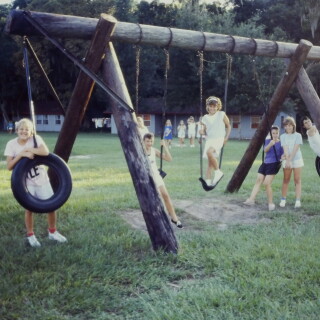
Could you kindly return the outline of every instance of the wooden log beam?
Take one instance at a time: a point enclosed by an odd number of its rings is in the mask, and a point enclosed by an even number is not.
[[[316,90],[315,90],[311,81],[307,74],[306,70],[303,68],[301,68],[298,75],[296,82],[296,86],[313,120],[317,128],[320,128],[320,100]]]
[[[134,120],[135,115],[130,112],[129,110],[119,106],[114,100],[110,100],[112,111],[120,140],[136,192],[154,250],[163,250],[166,252],[177,253],[178,245],[171,224],[165,211],[154,181],[151,174],[148,157],[146,156],[136,124]],[[126,102],[132,107],[132,104],[116,54],[113,47],[112,43],[109,43],[106,53],[103,65],[103,78],[105,83]]]
[[[228,192],[233,192],[238,191],[246,177],[253,163],[256,158],[269,130],[269,125],[273,124],[282,105],[292,85],[296,79],[299,72],[312,46],[310,42],[305,40],[301,40],[291,60],[283,77],[280,81],[269,103],[269,110],[268,115],[264,115],[261,122],[249,144],[249,145],[245,153],[228,184],[226,190]]]
[[[168,46],[199,51],[231,53],[284,58],[291,58],[297,48],[298,44],[235,36],[213,33],[172,28],[130,23],[122,22],[118,22],[110,40],[133,43],[137,43],[164,47]],[[97,19],[66,15],[36,12],[31,12],[32,16],[49,32],[52,37],[91,39],[97,24]],[[24,18],[23,11],[19,10],[12,10],[9,15],[6,23],[5,30],[8,34],[25,35],[30,36],[39,34]],[[320,60],[320,46],[314,46],[308,54],[307,59],[318,61]]]
[[[89,102],[94,85],[94,81],[81,70],[78,77],[69,103],[64,121],[55,146],[54,152],[64,159],[66,161],[68,161],[74,143],[80,127]],[[106,46],[114,29],[117,20],[110,15],[102,14],[96,26],[96,32],[93,34],[93,38],[85,58],[85,66],[90,69],[93,73],[97,73],[101,65]]]

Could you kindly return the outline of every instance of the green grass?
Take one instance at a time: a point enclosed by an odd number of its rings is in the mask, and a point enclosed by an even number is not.
[[[23,239],[25,230],[23,210],[13,198],[10,187],[10,173],[6,169],[3,154],[5,145],[10,136],[1,132],[0,137],[1,154],[0,189],[0,319],[70,320],[99,319],[181,319],[185,320],[212,319],[319,319],[320,307],[320,221],[318,197],[319,189],[319,178],[314,167],[314,156],[306,142],[302,148],[304,159],[302,208],[298,211],[292,210],[294,199],[293,181],[288,196],[289,208],[270,213],[262,211],[259,215],[271,219],[270,223],[250,226],[240,225],[231,226],[224,230],[218,230],[213,223],[203,223],[180,230],[175,229],[179,245],[179,255],[166,254],[152,251],[149,235],[133,228],[119,216],[118,212],[128,212],[139,207],[137,199],[118,138],[104,134],[79,134],[75,144],[69,164],[73,174],[74,187],[70,199],[59,211],[58,228],[68,239],[68,244],[54,245],[46,239],[46,215],[35,215],[35,231],[42,244],[42,248],[34,249],[26,247]],[[217,197],[238,202],[244,201],[252,189],[261,157],[255,162],[239,193],[225,194],[225,189],[249,142],[244,141],[230,141],[225,148],[223,166],[225,177],[214,191],[207,193],[202,190],[198,181],[199,173],[199,149],[172,147],[173,162],[164,164],[164,169],[167,173],[166,184],[173,199],[213,199]],[[282,174],[278,174],[273,185],[275,202],[279,202]],[[42,134],[52,151],[57,135],[52,133]],[[262,191],[256,200],[261,204],[266,203],[265,195]],[[188,215],[179,210],[182,218]]]

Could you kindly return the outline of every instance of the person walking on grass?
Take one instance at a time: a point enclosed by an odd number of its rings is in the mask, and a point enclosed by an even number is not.
[[[33,123],[28,118],[22,118],[16,125],[16,132],[18,137],[9,141],[6,146],[4,154],[6,157],[8,170],[12,170],[19,161],[24,157],[31,159],[33,159],[35,155],[44,156],[48,155],[49,151],[43,139],[38,135],[34,136],[37,142],[37,147],[34,146],[34,141],[33,137],[34,131]],[[39,166],[35,168],[32,168],[28,174],[26,183],[29,193],[36,198],[45,200],[49,198],[54,194],[48,176],[44,167]],[[27,243],[32,247],[40,247],[41,245],[34,233],[34,222],[33,213],[26,209],[25,212],[25,223],[27,234]],[[62,243],[68,240],[58,232],[56,227],[57,221],[57,216],[55,211],[47,214],[48,226],[48,239]]]
[[[230,122],[227,116],[224,111],[221,111],[222,107],[221,99],[213,96],[209,96],[206,101],[206,109],[208,114],[204,115],[201,121],[203,128],[199,133],[206,136],[206,141],[204,150],[203,157],[208,159],[208,165],[206,175],[206,182],[208,186],[213,186],[217,185],[219,181],[223,178],[223,172],[219,168],[217,158],[219,157],[221,149],[226,143],[228,141],[231,130]],[[212,173],[214,171],[214,177],[212,180]]]
[[[250,205],[250,206],[255,204],[255,199],[259,191],[262,184],[265,186],[266,190],[269,211],[273,211],[275,209],[275,205],[273,202],[273,197],[271,185],[275,176],[278,172],[280,168],[279,166],[281,158],[283,154],[283,149],[280,142],[279,135],[279,128],[276,126],[271,126],[271,138],[266,138],[264,146],[264,151],[266,155],[264,161],[259,168],[256,181],[251,193],[250,197],[243,203],[246,205]]]
[[[154,135],[150,133],[147,134],[145,134],[143,140],[146,153],[149,159],[151,165],[151,169],[155,184],[165,205],[166,209],[169,214],[171,218],[171,222],[175,224],[179,228],[183,227],[176,214],[175,209],[172,203],[171,198],[167,190],[164,182],[161,176],[157,167],[156,161],[156,157],[161,158],[161,152],[153,147],[154,139]],[[168,148],[163,140],[161,140],[161,144],[163,147],[162,159],[168,161],[172,161],[172,157],[170,153]]]
[[[320,135],[318,130],[315,125],[314,125],[309,117],[306,116],[302,118],[302,124],[305,129],[306,129],[306,133],[308,137],[309,144],[314,153],[319,157],[320,157]]]
[[[177,129],[179,141],[179,147],[185,147],[184,140],[185,140],[186,132],[186,125],[185,125],[183,120],[181,120],[179,124]]]
[[[292,171],[294,175],[295,193],[296,199],[295,203],[294,208],[301,208],[301,174],[304,163],[300,147],[303,143],[301,134],[296,132],[296,125],[295,120],[291,117],[286,117],[283,123],[285,129],[285,133],[280,136],[281,145],[284,151],[283,169],[284,177],[283,175],[282,192],[282,197],[280,203],[280,207],[286,207],[286,199],[288,188],[292,173]]]

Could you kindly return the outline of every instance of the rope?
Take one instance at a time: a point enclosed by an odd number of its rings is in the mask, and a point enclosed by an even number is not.
[[[202,113],[203,93],[203,74],[204,66],[203,51],[198,51],[199,61],[199,67],[198,71],[199,75],[199,88],[200,90],[199,95],[200,93],[199,102],[199,126],[200,124],[200,119],[202,119],[203,113]],[[202,134],[200,134],[200,175],[202,180],[203,178],[203,170],[202,151],[203,153],[202,146]]]
[[[27,47],[26,40],[26,39],[24,36],[23,41],[23,51],[24,63],[26,74],[27,87],[28,95],[29,106],[31,119],[32,119],[33,127],[34,135],[33,133],[34,147],[37,148],[37,142],[35,137],[36,135],[36,131],[34,105],[32,98],[32,93],[30,76],[30,72]]]
[[[165,61],[164,86],[163,104],[162,111],[162,122],[161,139],[163,139],[165,122],[166,122],[166,114],[167,102],[168,82],[168,74],[170,67],[170,57],[169,52],[167,48],[164,48],[165,57],[166,57]],[[162,166],[163,160],[162,162],[163,151],[163,147],[161,144],[160,157],[160,170],[162,170]]]

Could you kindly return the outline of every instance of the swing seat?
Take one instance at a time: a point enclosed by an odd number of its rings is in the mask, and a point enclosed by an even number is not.
[[[206,182],[203,178],[200,177],[199,180],[201,182],[202,186],[205,191],[210,191],[214,189],[218,183],[216,185],[212,185],[208,186]]]
[[[166,177],[167,173],[163,171],[163,170],[159,168],[158,170],[161,177],[164,178]]]
[[[315,160],[315,164],[318,175],[320,176],[320,158],[318,155]]]

